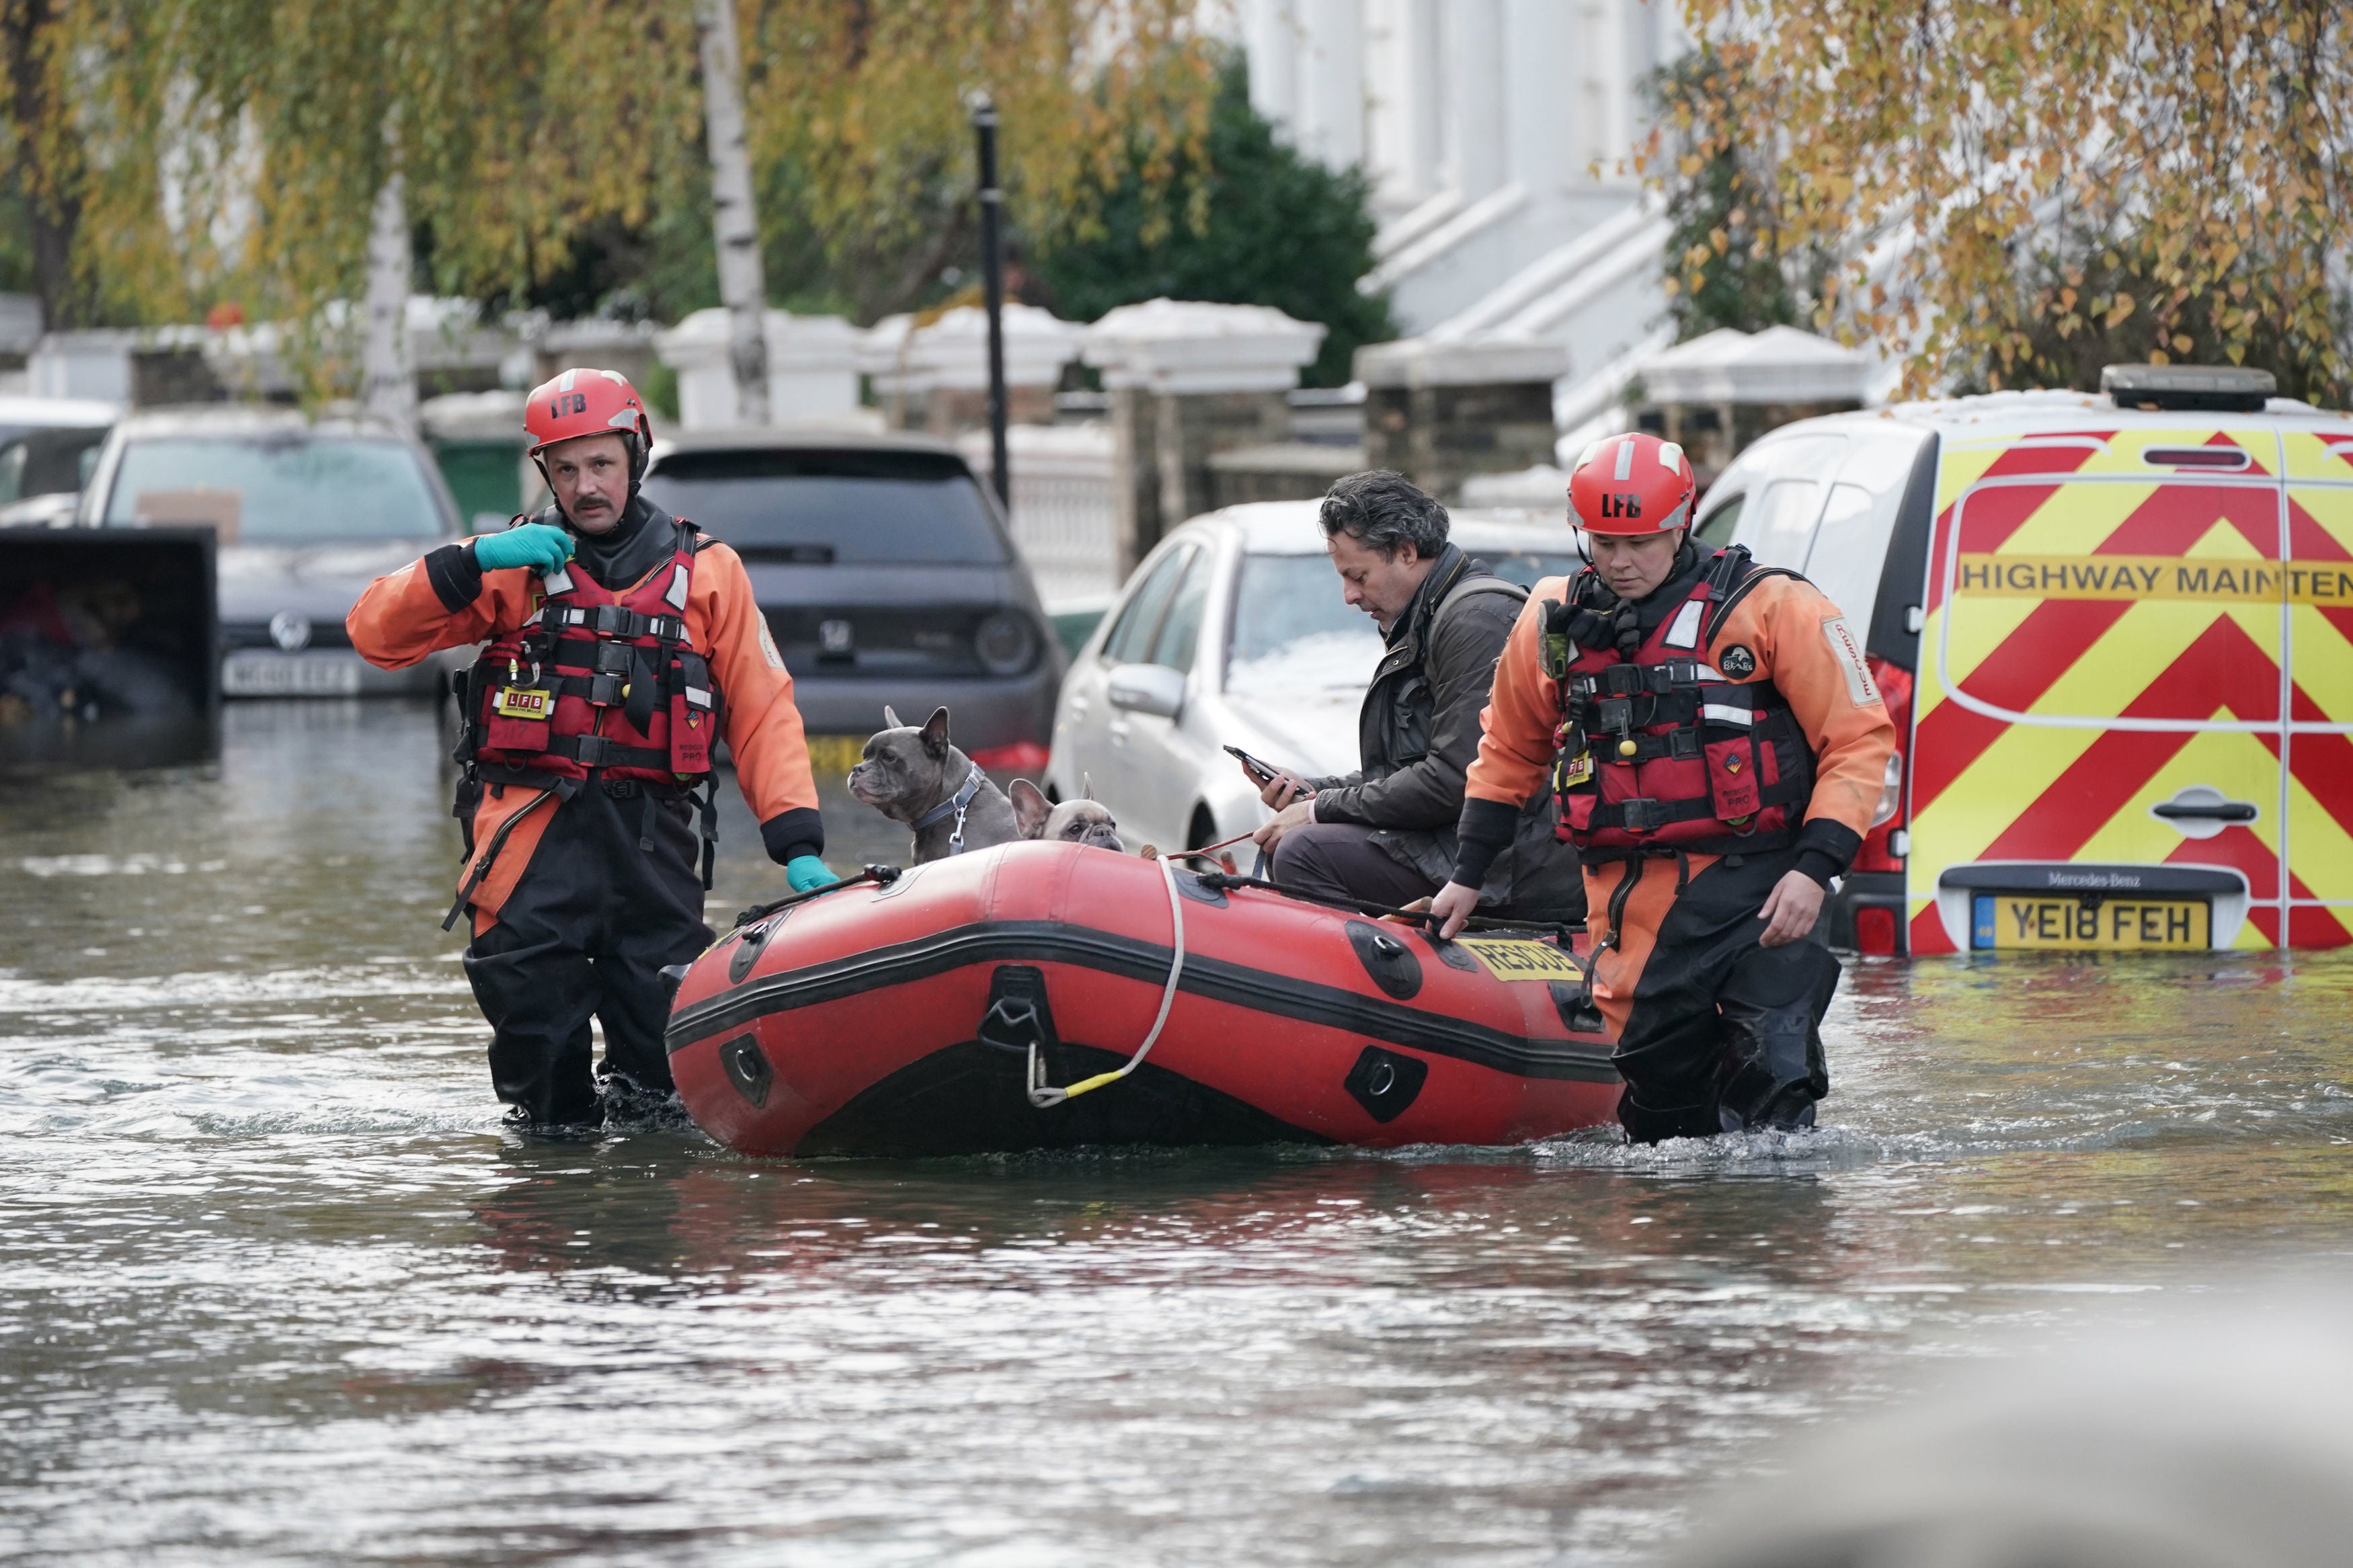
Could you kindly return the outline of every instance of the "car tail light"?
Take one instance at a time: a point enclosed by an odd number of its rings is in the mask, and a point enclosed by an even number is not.
[[[1886,908],[1873,907],[1857,910],[1854,915],[1854,929],[1857,950],[1864,954],[1893,955],[1897,952],[1897,926],[1894,911]]]
[[[1048,765],[1049,752],[1046,748],[1030,740],[1000,746],[982,749],[970,753],[972,761],[987,773],[1036,775],[1042,773]]]
[[[1898,742],[1890,758],[1883,782],[1883,791],[1851,869],[1865,872],[1901,872],[1904,868],[1902,849],[1896,848],[1906,810],[1904,745],[1909,738],[1914,680],[1909,670],[1874,655],[1868,659],[1869,668],[1887,707]]]
[[[1904,754],[1900,748],[1891,752],[1884,771],[1882,794],[1875,806],[1869,825],[1871,828],[1876,828],[1894,818],[1900,809],[1902,795]]]

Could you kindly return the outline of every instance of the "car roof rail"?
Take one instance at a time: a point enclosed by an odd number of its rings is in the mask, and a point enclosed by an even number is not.
[[[2276,383],[2272,372],[2246,367],[2159,364],[2109,364],[2102,370],[2100,388],[2121,408],[2178,411],[2263,412],[2266,400],[2276,393]]]

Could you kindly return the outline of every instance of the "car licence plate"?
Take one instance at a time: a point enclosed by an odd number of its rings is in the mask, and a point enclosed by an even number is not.
[[[1497,978],[1507,981],[1555,981],[1581,982],[1585,976],[1568,955],[1548,942],[1517,938],[1466,937],[1457,938],[1458,944],[1471,952]]]
[[[2205,950],[2211,946],[2211,907],[2205,900],[2083,899],[1981,892],[1975,896],[1971,946],[1976,949],[2063,949],[2115,951],[2161,950]]]
[[[868,737],[833,734],[809,734],[805,737],[813,773],[820,778],[830,776],[838,780],[860,762]]]
[[[225,695],[239,697],[354,695],[361,689],[361,661],[358,655],[340,650],[309,650],[292,653],[257,649],[241,649],[227,655],[222,666],[222,689]]]

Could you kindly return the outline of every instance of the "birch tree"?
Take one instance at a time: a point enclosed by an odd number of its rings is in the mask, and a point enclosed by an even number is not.
[[[729,357],[736,385],[738,418],[747,426],[765,426],[770,420],[768,368],[765,334],[766,294],[743,98],[734,0],[695,0],[719,290],[729,319]]]
[[[417,416],[417,384],[407,331],[407,303],[413,284],[414,253],[402,176],[396,168],[381,187],[374,210],[369,242],[365,299],[361,401],[369,412],[412,428]]]
[[[691,182],[711,182],[719,281],[737,333],[739,385],[765,393],[762,246],[804,236],[860,306],[895,301],[971,255],[968,89],[987,88],[1006,110],[1008,199],[1014,225],[1065,226],[1131,172],[1131,152],[1144,148],[1146,180],[1176,181],[1186,147],[1198,145],[1214,89],[1213,49],[1191,20],[1197,0],[0,0],[0,51],[9,70],[5,153],[61,221],[58,271],[119,319],[186,321],[220,300],[287,327],[311,391],[395,393],[393,300],[410,273],[442,293],[517,296],[569,264],[575,239],[593,226],[642,228]],[[358,300],[374,334],[328,330],[330,302]],[[424,237],[406,273],[396,255],[402,232]],[[755,208],[754,195],[782,188],[795,199]]]
[[[1734,245],[1833,258],[1813,303],[1816,323],[1849,340],[1874,339],[1907,354],[1907,386],[2012,385],[2078,380],[2106,357],[2263,363],[2293,395],[2342,401],[2353,386],[2341,269],[2353,208],[2353,7],[2321,0],[1684,0],[1689,25],[1725,62],[1721,99],[1676,111],[1653,153],[1676,160],[1666,177],[1693,178],[1727,151],[1765,163],[1770,221],[1722,228],[1678,259],[1687,285]]]

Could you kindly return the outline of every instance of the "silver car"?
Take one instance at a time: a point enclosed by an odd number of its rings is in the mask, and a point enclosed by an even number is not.
[[[81,525],[114,528],[167,525],[208,526],[216,534],[223,695],[228,698],[435,692],[443,683],[448,661],[438,657],[405,671],[385,671],[368,665],[351,648],[343,621],[360,592],[373,580],[463,534],[454,502],[431,458],[417,441],[388,424],[364,418],[311,419],[294,410],[251,405],[222,405],[136,414],[118,424],[100,454],[80,504]]]
[[[1072,664],[1061,689],[1046,783],[1054,798],[1073,798],[1086,785],[1112,808],[1129,844],[1198,847],[1250,829],[1271,816],[1223,747],[1229,744],[1307,775],[1345,774],[1359,766],[1357,712],[1384,644],[1370,617],[1345,604],[1311,500],[1240,505],[1196,518],[1169,534],[1138,567]],[[1581,566],[1566,522],[1528,513],[1454,513],[1451,541],[1507,579],[1525,584]]]

